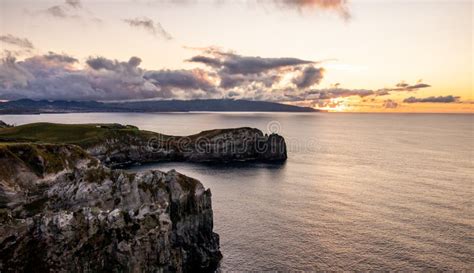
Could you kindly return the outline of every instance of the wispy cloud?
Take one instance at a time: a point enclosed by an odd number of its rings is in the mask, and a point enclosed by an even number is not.
[[[423,98],[409,97],[403,100],[404,103],[452,103],[459,102],[460,97],[451,95],[447,95],[449,96],[432,96]]]
[[[351,19],[351,13],[349,5],[349,0],[247,0],[239,2],[249,4],[252,8],[256,6],[271,7],[284,11],[297,12],[301,14],[305,13],[324,12],[331,12],[336,14],[343,19],[347,21]],[[200,0],[145,0],[141,2],[148,4],[153,3],[160,4],[164,2],[178,4],[197,4],[201,2]],[[214,0],[203,0],[203,2],[209,3],[214,3],[218,6],[224,5],[227,3],[238,2],[240,1]],[[134,0],[139,1],[141,0]]]
[[[87,22],[98,23],[102,23],[101,19],[93,15],[93,13],[84,7],[81,0],[64,0],[64,2],[60,4],[54,5],[46,9],[37,12],[32,14],[42,14],[57,19],[77,19],[82,20]]]
[[[21,38],[14,36],[10,34],[5,34],[7,35],[1,35],[0,37],[0,41],[5,43],[19,47],[25,49],[34,49],[34,46],[32,42],[26,38]]]
[[[145,30],[149,33],[155,36],[160,36],[166,39],[166,40],[170,40],[173,38],[162,26],[159,22],[155,23],[152,19],[145,17],[140,17],[142,18],[126,19],[122,20],[132,27],[136,27],[141,28]]]
[[[297,10],[301,12],[302,11],[320,10],[333,11],[339,14],[343,19],[348,20],[351,18],[351,14],[349,8],[347,0],[269,0],[271,2],[279,7],[286,8],[292,8]],[[268,3],[268,0],[258,0],[259,3]]]
[[[45,10],[45,13],[54,17],[60,18],[64,18],[73,17],[73,16],[68,14],[62,6],[56,5],[54,6],[52,6]]]
[[[377,90],[377,95],[381,96],[391,94],[389,93],[393,91],[398,92],[405,92],[417,91],[420,89],[427,88],[431,87],[431,85],[424,83],[420,80],[415,84],[409,84],[403,81],[400,82],[395,85],[395,87],[388,88],[384,88]]]
[[[74,8],[82,8],[82,5],[80,0],[66,0],[65,3],[70,6]]]

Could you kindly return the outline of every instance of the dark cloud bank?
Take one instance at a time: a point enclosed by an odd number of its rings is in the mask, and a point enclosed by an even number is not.
[[[393,87],[375,90],[367,89],[346,89],[337,84],[330,88],[317,88],[324,77],[325,70],[319,62],[288,57],[278,58],[266,58],[255,56],[245,56],[215,48],[202,48],[198,54],[186,61],[201,65],[201,68],[172,70],[171,69],[147,70],[140,67],[141,59],[133,56],[127,61],[112,60],[101,56],[90,57],[82,64],[72,56],[50,52],[47,54],[30,57],[20,61],[8,54],[0,63],[0,99],[12,100],[21,98],[40,99],[89,100],[109,101],[114,100],[175,99],[232,98],[284,102],[308,102],[314,106],[329,106],[333,99],[355,96],[362,97],[380,97],[396,92],[413,92],[430,86],[424,83],[409,84],[402,82]],[[458,101],[459,97],[447,96],[443,97],[417,98],[413,97],[405,99],[404,103],[441,102],[445,103]],[[382,105],[386,108],[396,108],[400,104],[388,98]]]
[[[205,65],[208,69],[200,68],[185,70],[147,70],[140,68],[141,59],[137,57],[132,57],[127,61],[112,60],[101,56],[87,58],[83,69],[78,60],[71,56],[51,52],[47,54],[30,57],[20,61],[16,60],[14,56],[6,56],[0,64],[0,99],[15,99],[19,98],[48,99],[101,100],[118,100],[164,98],[176,98],[183,99],[232,97],[273,100],[271,89],[280,82],[282,75],[289,73],[295,73],[293,81],[294,88],[306,88],[319,83],[323,76],[324,69],[314,67],[316,62],[294,58],[268,58],[243,56],[214,49],[205,49],[202,54],[188,61]]]
[[[133,57],[125,62],[99,57],[92,57],[87,60],[85,68],[77,69],[78,60],[70,56],[51,52],[47,54],[28,58],[22,61],[18,61],[12,56],[5,57],[0,64],[0,99],[9,99],[27,98],[36,99],[59,99],[82,100],[120,100],[162,98],[192,98],[212,96],[215,90],[206,73],[200,69],[188,70],[145,70],[140,68],[141,58]]]

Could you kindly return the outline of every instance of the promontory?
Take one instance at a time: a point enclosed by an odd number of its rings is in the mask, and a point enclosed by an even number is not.
[[[221,162],[250,161],[283,162],[288,158],[284,138],[276,134],[265,135],[259,129],[249,128],[221,129],[206,131],[191,136],[172,136],[141,130],[133,126],[116,124],[65,124],[37,123],[15,126],[1,123],[0,134],[0,272],[211,272],[215,270],[222,256],[219,245],[219,236],[213,230],[213,214],[210,189],[205,189],[201,182],[172,170],[168,172],[150,171],[135,173],[118,169],[126,165],[166,161]]]

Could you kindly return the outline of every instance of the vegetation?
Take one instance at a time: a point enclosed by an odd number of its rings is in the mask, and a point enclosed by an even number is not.
[[[98,168],[88,168],[85,174],[86,180],[90,182],[101,182],[105,180],[110,174],[106,169],[102,167],[98,167]]]
[[[38,176],[42,176],[49,173],[55,173],[69,167],[74,165],[78,160],[84,159],[88,159],[97,164],[97,160],[92,158],[83,150],[76,146],[69,146],[66,148],[61,145],[18,143],[9,144],[3,143],[0,147],[0,178],[5,180],[14,175],[17,171],[19,166],[25,166]]]
[[[43,123],[34,123],[8,128],[4,128],[0,129],[0,144],[10,143],[43,143],[66,144],[75,144],[85,148],[89,147],[102,142],[108,139],[140,138],[145,139],[152,137],[157,137],[166,138],[166,136],[151,132],[139,130],[137,127],[128,125],[125,126],[117,124],[65,124]]]

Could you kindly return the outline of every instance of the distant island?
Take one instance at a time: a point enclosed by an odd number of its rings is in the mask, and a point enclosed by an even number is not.
[[[302,107],[272,102],[243,100],[222,99],[184,100],[137,101],[129,102],[108,102],[86,101],[45,100],[19,99],[21,100],[9,101],[0,103],[0,114],[29,114],[52,113],[73,113],[96,112],[189,112],[193,111],[228,112],[319,112],[319,110],[309,107]]]

